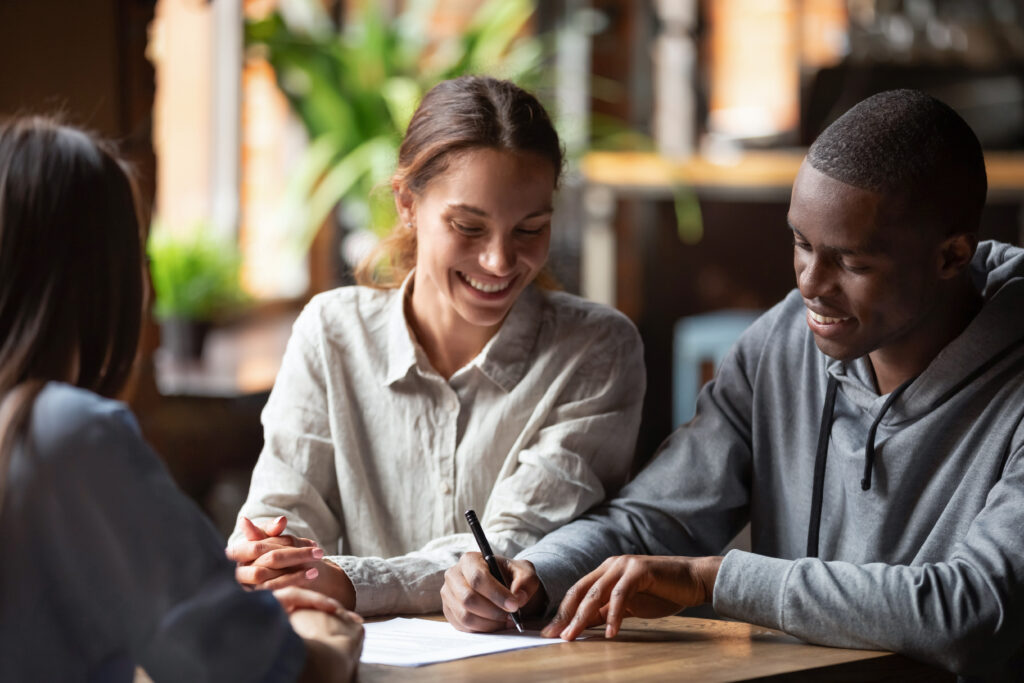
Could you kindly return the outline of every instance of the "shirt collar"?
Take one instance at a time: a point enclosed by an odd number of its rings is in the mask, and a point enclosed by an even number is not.
[[[387,317],[387,332],[388,354],[387,372],[384,381],[384,385],[390,385],[406,376],[417,363],[417,344],[407,322],[404,309],[406,297],[410,294],[414,270],[406,276],[396,294],[390,302]]]
[[[469,365],[477,367],[482,373],[506,392],[510,392],[525,375],[529,367],[542,323],[544,296],[534,285],[530,285],[520,294],[497,333],[492,337],[478,356]]]
[[[456,375],[471,367],[475,367],[506,392],[511,391],[526,374],[541,326],[543,295],[532,284],[521,293],[498,331],[487,343],[481,353]],[[411,369],[419,363],[425,369],[430,367],[424,351],[416,341],[406,319],[404,303],[411,290],[414,270],[406,278],[389,305],[388,318],[388,362],[384,385],[390,385],[406,377]]]

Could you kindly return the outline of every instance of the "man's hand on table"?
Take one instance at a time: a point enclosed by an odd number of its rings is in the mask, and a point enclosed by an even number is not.
[[[596,569],[582,578],[566,593],[553,620],[541,631],[543,636],[574,640],[584,629],[606,623],[606,637],[612,638],[618,633],[623,619],[630,616],[653,618],[675,615],[683,608],[702,604],[711,600],[722,557],[695,558],[668,556],[625,555],[608,558]]]
[[[554,619],[540,632],[544,636],[573,640],[586,628],[606,623],[606,638],[618,634],[623,619],[632,616],[651,618],[673,615],[686,607],[702,604],[711,600],[722,557],[689,558],[685,557],[627,555],[609,558],[596,569],[581,579],[566,593]],[[508,612],[517,606],[526,617],[540,613],[548,600],[531,562],[496,557],[507,578],[511,578],[510,591],[492,577],[479,553],[466,553],[457,564],[447,571],[441,592],[444,613],[449,622],[459,630],[481,632],[501,631],[509,626]]]
[[[240,584],[249,588],[275,590],[291,586],[311,589],[335,599],[348,610],[355,607],[355,590],[343,569],[324,559],[324,551],[312,540],[283,533],[288,520],[282,515],[262,529],[243,516],[242,523],[246,539],[228,547],[226,551],[228,558],[236,562],[236,578]]]

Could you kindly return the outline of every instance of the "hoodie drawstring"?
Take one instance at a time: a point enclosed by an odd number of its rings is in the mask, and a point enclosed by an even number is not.
[[[835,377],[829,376],[820,427],[815,464],[806,557],[818,557],[820,523],[823,500],[824,478],[838,382]],[[875,451],[875,437],[879,424],[892,405],[917,377],[915,376],[905,382],[890,393],[873,422],[869,430],[865,447],[865,458],[864,473],[861,483],[862,490],[870,490]]]
[[[807,557],[817,557],[824,482],[824,478],[828,447],[838,382],[835,377],[829,376],[819,433],[814,473],[811,513],[808,529],[807,549],[806,553]]]
[[[861,490],[870,490],[873,465],[875,454],[875,437],[879,424],[894,402],[909,386],[916,378],[916,376],[908,380],[892,391],[887,399],[883,404],[878,414],[872,424],[869,430],[865,447],[865,458],[864,473],[861,482]]]

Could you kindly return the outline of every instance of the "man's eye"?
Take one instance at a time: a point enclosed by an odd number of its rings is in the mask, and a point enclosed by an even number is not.
[[[854,273],[863,273],[868,271],[870,267],[864,266],[856,265],[845,262],[842,262],[842,267],[848,271]]]

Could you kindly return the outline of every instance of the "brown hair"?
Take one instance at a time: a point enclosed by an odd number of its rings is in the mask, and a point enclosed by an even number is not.
[[[549,161],[555,169],[556,183],[563,167],[563,151],[556,132],[546,112],[536,97],[511,82],[482,76],[464,76],[439,83],[425,95],[411,120],[399,150],[397,168],[392,180],[392,186],[420,195],[432,179],[446,170],[453,155],[472,149],[484,148],[521,153],[533,153]],[[356,269],[355,276],[359,284],[380,288],[397,288],[415,265],[417,246],[415,229],[399,224]],[[550,288],[557,287],[556,280],[544,269],[537,277],[538,286]]]
[[[47,381],[65,381],[107,396],[114,396],[128,378],[138,345],[143,301],[142,243],[131,174],[108,145],[84,132],[43,117],[23,117],[0,124],[0,282],[0,498],[1,502],[10,454],[28,422],[34,399]]]

